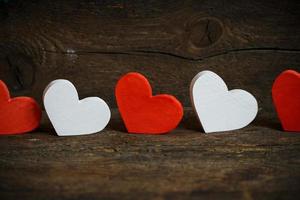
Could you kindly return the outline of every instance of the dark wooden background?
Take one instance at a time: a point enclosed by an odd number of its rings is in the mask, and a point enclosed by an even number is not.
[[[34,0],[1,0],[0,5],[0,78],[6,82],[14,96],[27,95],[36,98],[42,106],[41,100],[43,89],[52,79],[63,78],[71,80],[77,87],[81,97],[98,96],[107,101],[111,108],[116,108],[114,89],[117,80],[126,72],[135,71],[143,73],[150,81],[153,87],[154,93],[169,93],[177,97],[185,107],[185,117],[179,127],[167,136],[143,136],[127,134],[117,111],[113,109],[113,117],[109,126],[101,133],[88,136],[60,138],[56,136],[45,113],[40,128],[35,132],[19,136],[0,136],[0,195],[1,199],[181,199],[197,199],[201,198],[220,199],[294,199],[299,196],[300,180],[300,134],[282,132],[272,104],[271,93],[272,82],[279,73],[286,69],[294,69],[300,71],[300,1],[294,0],[279,1],[275,0],[147,0],[117,0],[113,1],[89,0],[85,1],[73,0],[60,1]],[[189,92],[189,82],[200,70],[214,70],[224,78],[230,88],[244,88],[258,98],[259,110],[257,119],[245,129],[225,133],[204,135],[190,107]]]

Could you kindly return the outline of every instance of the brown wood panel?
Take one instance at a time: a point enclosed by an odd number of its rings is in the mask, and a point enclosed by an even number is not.
[[[116,81],[122,74],[132,70],[142,72],[149,77],[157,91],[174,94],[179,97],[185,106],[190,106],[187,91],[188,82],[200,70],[209,68],[216,71],[226,78],[232,87],[238,86],[248,88],[252,91],[258,91],[257,85],[263,85],[262,89],[257,93],[259,97],[267,95],[273,78],[282,70],[286,68],[299,69],[299,48],[300,40],[299,11],[300,5],[298,1],[287,1],[281,2],[268,0],[259,2],[247,1],[142,1],[138,2],[134,1],[41,1],[9,1],[5,8],[7,15],[3,17],[0,35],[0,52],[1,78],[8,82],[17,95],[25,94],[40,99],[43,88],[51,80],[57,78],[67,78],[75,82],[83,95],[101,95],[114,107],[113,89]],[[251,81],[255,77],[264,77]],[[269,107],[269,102],[264,106]]]
[[[86,199],[197,199],[201,198],[220,199],[293,199],[298,195],[300,184],[299,158],[300,138],[298,134],[279,132],[279,125],[274,118],[266,115],[258,119],[250,126],[242,130],[224,133],[206,135],[202,133],[196,118],[191,109],[186,109],[184,119],[180,127],[168,135],[154,136],[135,135],[125,133],[118,113],[114,109],[112,121],[104,132],[88,136],[72,137],[56,137],[45,115],[40,129],[35,132],[26,135],[1,137],[0,154],[0,198],[5,199],[33,199]]]
[[[78,0],[54,1],[38,0],[0,0],[0,78],[7,82],[13,94],[34,96],[41,104],[41,96],[44,88],[52,79],[63,78],[71,80],[77,87],[81,97],[93,95],[102,97],[112,107],[116,107],[114,96],[114,87],[119,77],[130,70],[140,72],[148,77],[153,87],[154,93],[169,93],[175,95],[186,107],[190,107],[189,92],[189,84],[194,75],[205,69],[213,70],[222,76],[230,88],[244,88],[256,96],[259,103],[259,117],[249,126],[242,130],[209,135],[203,134],[195,115],[190,108],[186,108],[184,118],[179,127],[170,134],[159,136],[147,136],[126,134],[123,124],[115,108],[110,125],[101,133],[80,137],[56,137],[44,112],[41,127],[33,133],[17,136],[0,136],[0,199],[201,199],[294,199],[298,196],[300,185],[300,162],[299,158],[300,140],[299,134],[282,132],[273,108],[270,91],[274,78],[282,71],[288,68],[300,71],[300,2],[295,0],[278,1],[274,0],[255,1],[249,0],[147,0],[136,1],[130,0],[102,1],[94,0],[82,1]]]

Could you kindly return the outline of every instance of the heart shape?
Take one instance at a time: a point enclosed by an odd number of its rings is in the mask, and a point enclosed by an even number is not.
[[[122,118],[129,133],[146,134],[163,134],[169,132],[177,126],[181,120],[183,115],[183,109],[181,103],[173,96],[164,94],[152,96],[152,89],[147,79],[141,74],[132,72],[125,75],[117,82],[115,93],[117,102]]]
[[[110,110],[107,104],[101,99],[97,97],[91,97],[80,100],[79,99],[77,91],[74,85],[70,81],[62,79],[60,79],[51,82],[44,91],[43,99],[45,108],[49,118],[52,123],[56,133],[60,136],[85,135],[95,133],[100,131],[104,129],[108,123],[111,115]]]
[[[229,91],[224,81],[218,75],[213,72],[209,71],[202,71],[195,76],[192,81],[190,87],[190,94],[193,106],[198,116],[200,122],[203,128],[206,133],[227,131],[234,130],[242,128],[246,126],[253,121],[256,116],[258,109],[257,101],[251,94],[243,90],[237,89]]]
[[[300,131],[300,75],[298,72],[291,70],[286,70],[279,75],[273,83],[272,92],[273,101],[279,118],[281,122],[282,126],[285,131],[296,131],[294,132]]]
[[[41,110],[39,106],[35,100],[29,97],[22,97],[10,98],[9,91],[5,83],[0,80],[0,134],[20,134],[28,132],[36,129],[39,125],[41,118]]]

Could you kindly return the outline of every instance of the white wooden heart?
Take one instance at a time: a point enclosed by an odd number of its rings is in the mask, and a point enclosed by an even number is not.
[[[192,81],[190,87],[190,95],[193,106],[198,116],[200,122],[203,128],[206,133],[227,131],[239,129],[244,127],[251,123],[255,118],[257,114],[258,110],[258,105],[255,97],[246,91],[240,89],[236,89],[228,91],[228,89],[224,81],[218,75],[213,72],[209,71],[202,71],[195,76]]]
[[[110,110],[107,104],[101,99],[97,97],[90,97],[80,100],[79,99],[77,91],[74,85],[70,81],[62,79],[58,79],[51,82],[45,89],[43,95],[43,100],[46,112],[56,132],[60,136],[85,135],[98,132],[104,129],[110,120],[111,114]]]

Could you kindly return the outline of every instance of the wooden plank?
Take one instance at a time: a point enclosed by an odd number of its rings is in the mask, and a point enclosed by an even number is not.
[[[267,52],[255,52],[231,53],[220,56],[209,58],[204,61],[187,61],[179,58],[175,59],[168,56],[155,55],[141,56],[109,55],[92,55],[94,54],[79,55],[75,57],[67,55],[62,56],[48,53],[47,55],[55,57],[55,63],[49,62],[47,66],[54,66],[37,71],[38,75],[34,77],[36,82],[29,90],[22,90],[18,92],[13,92],[14,95],[27,95],[35,97],[41,103],[42,93],[47,84],[53,80],[59,78],[63,78],[71,80],[78,89],[81,98],[89,96],[99,96],[105,100],[112,107],[116,107],[114,92],[114,88],[117,81],[122,75],[130,71],[136,71],[145,75],[150,81],[153,88],[154,94],[161,93],[167,93],[175,95],[185,106],[191,106],[189,98],[189,86],[190,82],[195,75],[202,70],[211,70],[219,74],[227,82],[229,89],[240,88],[250,91],[258,99],[260,110],[268,112],[273,111],[273,107],[270,93],[273,82],[276,76],[282,71],[286,69],[292,69],[300,71],[300,58],[298,53]],[[7,78],[2,76],[4,80]]]
[[[75,82],[84,96],[94,94],[103,96],[114,107],[113,89],[116,81],[123,73],[134,70],[142,72],[150,78],[158,92],[172,93],[180,99],[186,107],[190,105],[186,89],[191,78],[200,70],[209,68],[215,70],[227,79],[233,87],[237,86],[252,90],[260,97],[265,96],[269,91],[271,81],[282,69],[289,68],[299,70],[299,49],[300,40],[299,11],[300,6],[299,2],[290,0],[283,2],[271,0],[259,2],[247,1],[226,1],[213,1],[155,1],[138,3],[134,1],[119,1],[109,2],[89,1],[85,3],[78,1],[44,1],[8,2],[5,11],[8,15],[2,19],[3,24],[0,33],[0,56],[1,74],[0,78],[6,80],[16,95],[31,95],[39,99],[44,86],[54,78],[68,78]],[[257,85],[263,85],[261,91],[257,92]],[[252,77],[258,78],[254,81],[250,82]],[[270,101],[264,105],[269,107]]]
[[[45,115],[40,129],[36,132],[25,135],[1,137],[0,156],[0,198],[5,199],[19,198],[26,199],[53,199],[120,199],[153,199],[197,199],[202,198],[221,199],[230,199],[234,198],[243,199],[292,199],[297,195],[300,184],[299,156],[300,144],[300,138],[298,134],[281,132],[277,121],[268,115],[258,119],[254,124],[242,130],[220,134],[203,134],[194,114],[190,109],[185,109],[185,118],[179,128],[168,135],[154,136],[134,135],[125,133],[118,113],[114,110],[112,120],[109,127],[102,133],[80,137],[56,137]]]
[[[45,114],[40,129],[33,133],[20,136],[4,136],[0,138],[0,199],[98,199],[189,199],[275,199],[296,199],[300,185],[299,155],[300,145],[299,134],[281,132],[272,104],[270,93],[273,80],[283,69],[290,68],[300,71],[300,37],[299,14],[300,2],[292,0],[283,1],[269,0],[257,2],[245,0],[237,1],[232,0],[138,1],[78,1],[48,1],[44,0],[30,1],[10,0],[0,4],[0,78],[7,82],[14,95],[28,95],[37,98],[41,104],[42,89],[52,80],[58,78],[69,78],[77,87],[81,97],[93,95],[102,97],[112,107],[116,107],[114,96],[114,86],[119,77],[129,71],[141,72],[149,78],[155,93],[169,93],[174,95],[186,106],[190,106],[189,93],[189,83],[195,74],[202,70],[208,69],[216,72],[224,78],[230,88],[242,88],[254,94],[259,101],[259,115],[252,125],[242,130],[220,134],[204,135],[191,108],[186,108],[184,119],[179,128],[169,135],[155,136],[131,135],[127,133],[116,109],[109,127],[102,133],[81,137],[56,137]]]

